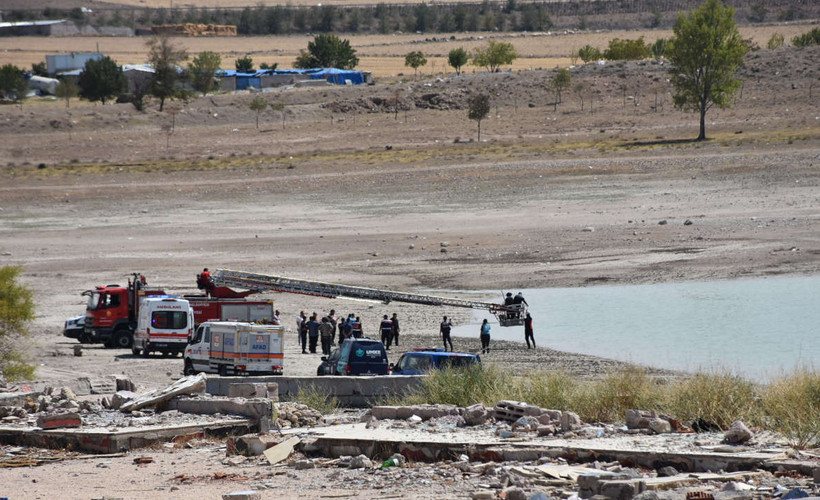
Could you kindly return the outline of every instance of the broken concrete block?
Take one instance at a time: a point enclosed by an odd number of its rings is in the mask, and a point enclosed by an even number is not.
[[[231,383],[228,388],[228,397],[259,398],[267,398],[269,385],[275,385],[277,384],[255,383]],[[277,387],[276,393],[278,397],[278,385]]]
[[[659,417],[655,412],[644,410],[631,409],[626,411],[625,418],[626,424],[628,429],[648,429],[649,427],[650,420]]]
[[[752,435],[751,431],[740,421],[735,421],[729,429],[724,434],[724,442],[730,444],[739,444],[744,443],[750,439],[751,439]]]
[[[237,454],[248,456],[257,456],[263,454],[268,449],[280,443],[283,439],[278,436],[267,434],[249,434],[238,437],[234,439],[234,449]]]
[[[612,500],[631,500],[634,496],[643,492],[646,488],[645,482],[640,480],[613,480],[609,481],[600,481],[599,486],[600,490],[600,494]]]
[[[206,375],[201,373],[200,374],[184,377],[178,380],[165,388],[141,394],[135,399],[125,404],[121,407],[121,411],[125,412],[129,412],[140,409],[145,407],[156,406],[168,401],[176,396],[184,394],[191,394],[204,391],[206,383]]]
[[[391,419],[397,419],[397,406],[375,406],[371,409],[371,413],[373,417],[380,420]]]
[[[242,491],[227,493],[222,495],[222,500],[261,500],[261,495],[259,492],[252,490]]]
[[[136,393],[125,390],[123,390],[115,393],[111,398],[109,405],[111,409],[119,410],[124,404],[135,399],[138,395]]]
[[[478,490],[471,493],[471,500],[493,500],[496,498],[496,494],[494,490]]]
[[[264,454],[270,464],[274,465],[289,457],[293,452],[296,445],[302,440],[298,437],[293,437],[285,441],[264,451]]]
[[[470,426],[481,425],[487,422],[490,417],[489,411],[484,405],[479,403],[465,408],[463,416],[466,424]]]
[[[136,387],[129,377],[125,375],[115,375],[115,381],[116,391],[125,391],[136,392]]]
[[[657,434],[663,434],[672,432],[671,424],[667,421],[663,419],[659,418],[654,418],[649,420],[649,428]]]
[[[509,421],[514,421],[523,416],[532,416],[537,417],[542,414],[542,409],[540,407],[531,405],[525,402],[518,402],[506,400],[503,400],[498,402],[494,408],[495,417]]]
[[[47,414],[42,414],[37,417],[37,426],[43,429],[50,429],[68,427],[79,427],[83,424],[80,415],[72,412],[73,413]]]
[[[522,488],[516,486],[512,486],[502,490],[501,497],[507,500],[527,500],[527,496],[525,492]]]
[[[576,414],[572,412],[563,412],[561,419],[561,430],[564,432],[571,431],[580,428],[582,424],[580,417]]]
[[[556,434],[556,427],[552,425],[539,425],[537,428],[537,433],[539,437],[546,436],[550,436]]]
[[[539,418],[547,416],[551,421],[560,421],[561,417],[563,413],[561,410],[547,409],[541,408],[541,415]],[[550,423],[548,422],[541,422],[544,423]]]
[[[813,479],[815,483],[820,483],[820,467],[818,467],[813,469]]]
[[[296,470],[300,470],[313,469],[316,467],[314,462],[308,458],[303,460],[299,460],[293,463],[293,465]]]

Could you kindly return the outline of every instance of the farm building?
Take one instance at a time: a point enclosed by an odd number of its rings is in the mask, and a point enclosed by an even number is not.
[[[250,88],[259,89],[291,85],[298,85],[313,82],[318,83],[323,80],[330,84],[345,85],[356,85],[370,82],[372,78],[370,73],[351,70],[341,70],[333,68],[316,68],[312,69],[295,69],[259,70],[249,73],[242,73],[232,70],[219,70],[216,75],[220,80],[220,90],[226,91],[245,90]]]
[[[87,61],[92,60],[98,60],[103,58],[103,53],[73,53],[69,54],[64,54],[46,55],[46,67],[49,75],[54,75],[83,69]]]

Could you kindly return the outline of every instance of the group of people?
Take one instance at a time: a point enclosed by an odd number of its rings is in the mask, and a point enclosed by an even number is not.
[[[339,346],[348,338],[362,338],[364,334],[360,317],[352,313],[343,318],[336,316],[335,310],[331,309],[328,314],[320,319],[315,311],[309,318],[303,310],[298,315],[296,320],[298,333],[303,354],[316,353],[320,341],[322,354],[330,355],[334,340],[338,337]],[[399,321],[395,312],[391,319],[385,314],[379,326],[382,341],[388,351],[392,344],[399,345],[399,334],[400,330]],[[276,313],[278,320],[278,311]]]

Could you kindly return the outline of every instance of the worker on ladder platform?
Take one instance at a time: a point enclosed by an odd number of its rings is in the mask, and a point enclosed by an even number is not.
[[[198,289],[203,290],[207,290],[211,281],[211,276],[208,268],[204,268],[202,272],[197,276],[197,285]]]

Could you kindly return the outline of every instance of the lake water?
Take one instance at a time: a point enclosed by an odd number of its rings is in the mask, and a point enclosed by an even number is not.
[[[718,369],[727,370],[753,380],[764,382],[772,377],[801,366],[820,368],[820,276],[780,277],[723,281],[614,286],[594,286],[579,288],[555,288],[523,290],[534,319],[534,334],[538,345],[564,351],[588,354],[663,368],[689,371]],[[472,324],[455,327],[453,335],[478,337],[479,324],[484,317],[491,318],[493,339],[524,341],[523,326],[501,328],[491,315],[477,310]]]

